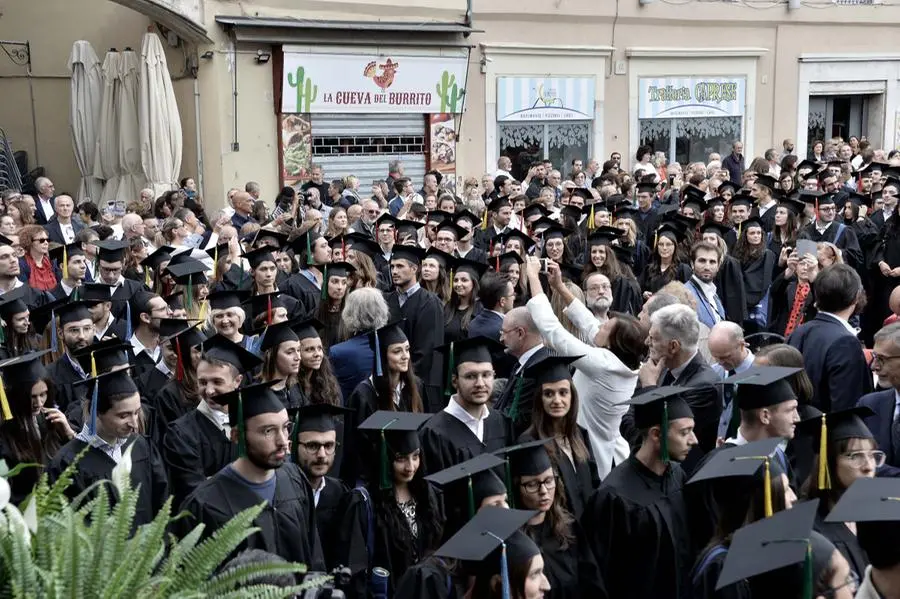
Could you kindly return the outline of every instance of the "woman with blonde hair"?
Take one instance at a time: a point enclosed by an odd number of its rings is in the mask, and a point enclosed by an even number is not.
[[[329,239],[349,233],[349,224],[346,209],[340,206],[336,206],[331,209],[328,218],[328,223],[325,235]]]
[[[844,262],[842,255],[842,251],[833,243],[824,241],[817,243],[817,257],[820,270],[835,264],[843,264]]]

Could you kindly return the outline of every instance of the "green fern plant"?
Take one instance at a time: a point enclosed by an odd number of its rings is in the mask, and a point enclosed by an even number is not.
[[[203,525],[199,525],[181,540],[167,532],[172,521],[170,499],[153,521],[134,530],[134,518],[140,489],[122,483],[121,470],[116,481],[115,505],[110,507],[111,491],[105,482],[88,490],[72,502],[64,494],[76,472],[77,459],[52,486],[43,474],[22,510],[9,503],[9,486],[4,473],[14,475],[20,469],[9,470],[0,459],[0,596],[16,599],[118,599],[124,597],[147,599],[203,599],[207,598],[274,599],[290,597],[328,582],[329,576],[286,588],[257,582],[268,576],[306,573],[306,566],[294,563],[247,564],[222,570],[222,565],[242,542],[258,530],[251,524],[263,509],[263,504],[247,509],[202,541]],[[123,461],[130,466],[130,455]]]

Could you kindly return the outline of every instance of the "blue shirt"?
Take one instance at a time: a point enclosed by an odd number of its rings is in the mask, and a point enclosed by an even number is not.
[[[257,222],[250,216],[243,216],[236,212],[231,219],[231,223],[237,230],[239,234],[244,224]]]
[[[241,475],[234,469],[232,464],[228,464],[223,470],[223,474],[246,487],[268,502],[273,503],[275,494],[276,484],[276,477],[272,476],[266,481],[262,483],[254,483],[248,480]]]
[[[420,290],[420,283],[415,283],[405,292],[398,290],[398,302],[401,308],[405,304],[407,300]]]

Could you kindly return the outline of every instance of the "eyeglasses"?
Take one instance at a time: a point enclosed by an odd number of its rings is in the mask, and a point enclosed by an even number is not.
[[[841,454],[841,457],[850,462],[851,466],[858,469],[863,467],[871,461],[878,467],[883,466],[886,460],[886,455],[883,451],[877,450],[871,451],[858,451]]]
[[[611,290],[611,284],[602,284],[600,285],[594,285],[590,286],[585,289],[588,292],[592,293],[596,293],[607,290]]]
[[[520,485],[527,493],[532,494],[537,493],[542,486],[548,491],[554,490],[556,486],[556,476],[540,480],[535,480],[522,483]]]
[[[49,238],[35,238],[31,241],[38,243],[49,243]]]
[[[871,363],[873,366],[876,362],[883,365],[887,362],[894,359],[900,358],[900,355],[896,355],[888,356],[882,355],[872,352],[871,355],[872,356]]]
[[[854,594],[858,591],[860,584],[859,576],[852,570],[850,570],[844,583],[837,587],[828,589],[818,594],[829,599],[835,597],[837,591],[845,587],[849,587],[850,592]]]
[[[328,442],[324,443],[316,442],[308,442],[304,443],[298,441],[298,446],[302,447],[308,454],[313,455],[317,454],[320,450],[324,450],[326,455],[333,455],[339,443],[335,442]]]

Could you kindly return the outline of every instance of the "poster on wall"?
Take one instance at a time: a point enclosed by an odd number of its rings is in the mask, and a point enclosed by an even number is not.
[[[324,54],[304,52],[299,48],[284,45],[282,113],[461,113],[463,108],[469,55],[465,52],[447,56],[417,56],[398,54],[383,55],[371,54]]]
[[[308,114],[281,114],[281,121],[282,165],[281,171],[282,175],[282,185],[289,186],[297,186],[309,178],[309,170],[311,162],[312,150],[311,122]]]
[[[456,164],[456,129],[453,115],[448,113],[429,115],[430,119],[429,137],[430,141],[430,168],[441,173],[447,182],[455,182]]]
[[[746,100],[746,79],[742,77],[718,77],[711,76],[699,78],[640,78],[638,82],[639,90],[638,117],[642,119],[660,119],[679,118],[740,116],[744,115]]]
[[[595,108],[595,92],[596,82],[593,77],[498,77],[497,82],[497,121],[504,122],[578,120],[592,120]]]

